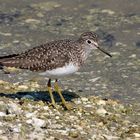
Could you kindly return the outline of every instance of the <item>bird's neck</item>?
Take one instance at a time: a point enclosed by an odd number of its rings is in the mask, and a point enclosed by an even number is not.
[[[88,47],[90,46],[83,46],[83,49],[84,57],[83,57],[85,61],[87,59],[92,50],[93,49]]]
[[[91,46],[90,48],[89,45],[84,44],[84,41],[82,39],[78,39],[77,41],[80,45],[78,45],[82,47],[81,51],[82,49],[82,55],[84,56],[82,56],[84,60],[86,60],[91,52],[92,50]],[[82,44],[83,45],[81,45],[81,44]]]

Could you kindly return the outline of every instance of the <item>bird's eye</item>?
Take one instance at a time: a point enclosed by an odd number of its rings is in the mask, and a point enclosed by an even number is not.
[[[88,42],[86,43],[91,44],[91,41],[89,40],[86,41]]]

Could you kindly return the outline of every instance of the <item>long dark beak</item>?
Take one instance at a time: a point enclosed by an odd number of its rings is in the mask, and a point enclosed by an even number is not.
[[[99,47],[97,47],[98,49],[107,55],[111,57],[113,56],[111,54],[107,52],[103,49]]]
[[[98,46],[98,43],[94,43],[94,44],[96,47],[98,49],[110,57],[112,57],[112,55],[111,54],[107,52],[103,49]]]

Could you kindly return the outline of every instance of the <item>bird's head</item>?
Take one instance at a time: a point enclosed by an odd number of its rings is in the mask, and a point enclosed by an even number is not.
[[[99,47],[98,42],[99,38],[98,40],[98,35],[96,33],[92,32],[85,32],[82,34],[81,35],[79,39],[79,41],[83,43],[84,45],[85,46],[89,48],[90,49],[98,49],[109,56],[112,57],[110,54],[101,48]]]

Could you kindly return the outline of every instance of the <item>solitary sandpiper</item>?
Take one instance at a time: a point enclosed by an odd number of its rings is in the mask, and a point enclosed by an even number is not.
[[[19,54],[15,54],[7,56],[0,57],[0,66],[1,68],[6,67],[13,67],[22,69],[26,69],[39,72],[40,74],[49,78],[49,80],[47,86],[51,99],[51,103],[55,108],[56,104],[52,93],[51,80],[52,78],[56,80],[54,86],[55,90],[59,95],[65,108],[70,109],[69,105],[68,104],[65,100],[62,94],[61,89],[58,85],[58,83],[57,79],[62,76],[68,75],[74,73],[79,70],[79,69],[85,61],[89,55],[92,50],[97,49],[98,49],[106,54],[111,57],[113,57],[108,53],[102,49],[98,46],[98,37],[96,33],[92,32],[85,32],[76,40],[65,39],[63,40],[52,41],[42,45],[35,47],[34,48]]]

